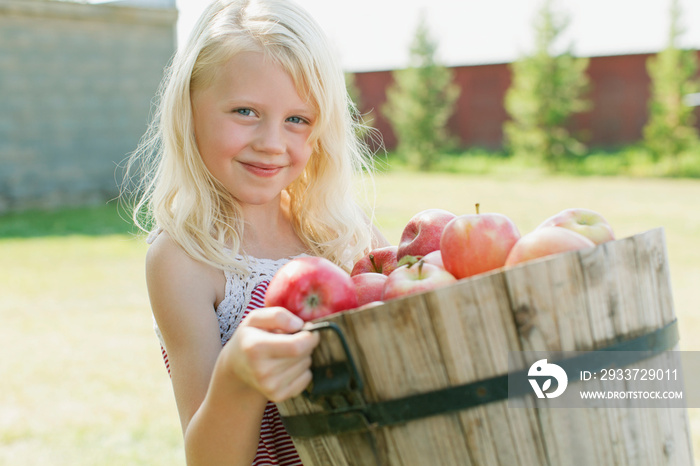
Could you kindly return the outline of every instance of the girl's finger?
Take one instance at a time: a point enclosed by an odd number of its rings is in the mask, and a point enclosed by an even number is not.
[[[247,325],[271,332],[294,333],[302,329],[304,322],[301,318],[292,313],[286,309],[281,307],[270,307],[257,309],[253,311],[242,321],[241,325]]]
[[[306,357],[295,361],[294,363],[280,370],[274,380],[270,380],[267,388],[269,400],[277,402],[289,398],[298,394],[311,382],[312,376],[310,369],[311,363],[311,357]]]
[[[298,395],[312,382],[312,374],[310,370],[306,370],[288,384],[287,384],[286,388],[280,395],[280,397],[275,401],[280,402]]]
[[[272,336],[266,346],[266,353],[268,357],[285,359],[288,358],[298,358],[310,356],[314,349],[318,344],[320,340],[320,336],[317,332],[301,331],[293,334],[277,334]]]

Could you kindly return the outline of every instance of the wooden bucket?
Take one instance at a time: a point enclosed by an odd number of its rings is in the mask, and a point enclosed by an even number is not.
[[[437,465],[641,465],[689,465],[694,463],[686,408],[622,408],[538,409],[535,396],[496,401],[469,408],[386,425],[368,425],[361,407],[412,398],[408,416],[421,410],[420,395],[508,374],[510,351],[585,351],[607,347],[613,342],[632,339],[675,322],[663,228],[587,249],[558,255],[467,279],[442,289],[390,301],[380,306],[341,313],[323,320],[336,325],[345,342],[334,332],[321,332],[321,342],[313,356],[314,368],[328,372],[324,387],[313,386],[331,395],[312,401],[304,394],[277,405],[305,466]],[[334,417],[330,431],[340,426],[342,433],[329,433],[323,417],[307,415],[340,408],[341,414]],[[352,372],[356,370],[363,386],[357,387]],[[491,396],[476,389],[475,396]],[[521,361],[523,369],[533,361]],[[522,403],[517,410],[510,403]]]

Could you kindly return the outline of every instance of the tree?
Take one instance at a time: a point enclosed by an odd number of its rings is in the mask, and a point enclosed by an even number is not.
[[[694,116],[693,107],[684,104],[684,96],[697,92],[700,88],[700,82],[697,77],[698,63],[696,51],[679,49],[678,41],[683,32],[679,24],[681,13],[678,1],[673,0],[671,4],[669,38],[666,48],[647,60],[647,69],[651,79],[651,97],[649,103],[649,119],[643,130],[645,145],[656,160],[667,157],[677,159],[678,155],[698,143],[698,133],[694,125]]]
[[[430,170],[441,151],[450,146],[451,140],[446,125],[448,120],[453,113],[455,104],[459,94],[459,87],[453,83],[453,71],[437,63],[435,56],[438,45],[429,35],[427,24],[424,18],[419,23],[410,50],[410,61],[407,69],[392,72],[394,82],[387,92],[387,102],[382,110],[390,122],[398,140],[398,151],[410,165],[423,170]]]
[[[588,109],[591,105],[584,97],[589,87],[589,79],[585,72],[588,65],[588,59],[574,57],[570,45],[564,53],[555,54],[555,45],[570,22],[565,14],[555,12],[551,0],[545,0],[534,22],[536,40],[534,53],[518,60],[511,65],[512,83],[506,94],[505,107],[511,119],[504,124],[504,133],[511,152],[545,162],[551,170],[556,170],[561,160],[568,156],[584,154],[585,145],[571,135],[568,126],[571,116]]]

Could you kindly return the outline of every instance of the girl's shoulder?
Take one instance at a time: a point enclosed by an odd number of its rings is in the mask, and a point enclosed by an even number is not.
[[[221,271],[210,265],[196,260],[189,255],[167,232],[163,231],[153,238],[146,254],[146,273],[147,285],[151,291],[158,290],[175,293],[196,291],[198,295],[205,297],[213,303],[220,301],[222,294],[219,290],[225,280]]]
[[[193,268],[212,268],[214,267],[196,260],[186,252],[168,232],[160,229],[151,233],[147,240],[149,247],[146,254],[147,265],[151,262],[158,264],[165,263],[163,264],[178,265],[186,269]]]
[[[170,236],[166,231],[158,231],[157,234],[153,234],[149,237],[148,242],[150,246],[147,251],[146,256],[147,271],[152,267],[159,268],[171,264],[173,265],[178,264],[186,267],[191,266],[189,257],[186,253]]]

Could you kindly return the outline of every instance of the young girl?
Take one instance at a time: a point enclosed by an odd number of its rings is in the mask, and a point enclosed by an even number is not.
[[[359,141],[341,69],[318,25],[301,9],[289,0],[216,0],[204,12],[185,47],[177,53],[161,88],[158,115],[131,162],[143,168],[142,196],[134,212],[138,224],[156,226],[146,261],[147,283],[157,331],[171,378],[184,436],[188,465],[301,464],[273,403],[299,394],[311,380],[310,356],[319,336],[302,330],[303,322],[284,308],[261,308],[268,281],[283,264],[302,254],[322,256],[347,269],[370,248],[388,244],[353,200],[355,172],[364,167],[368,152]]]

